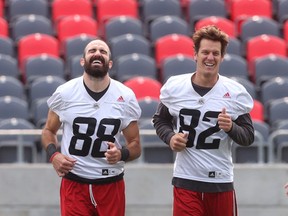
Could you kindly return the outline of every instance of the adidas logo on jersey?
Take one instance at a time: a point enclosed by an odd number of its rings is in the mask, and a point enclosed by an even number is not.
[[[208,177],[211,178],[215,178],[216,176],[216,172],[215,171],[211,171],[210,173],[209,171]]]
[[[102,175],[109,175],[109,170],[107,169],[102,169]]]
[[[228,92],[224,94],[223,98],[231,98],[230,94],[228,93],[230,92]]]
[[[121,96],[116,100],[119,102],[124,102],[124,98]]]

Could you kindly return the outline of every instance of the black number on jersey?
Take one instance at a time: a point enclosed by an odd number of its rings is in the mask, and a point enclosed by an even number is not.
[[[97,122],[98,121],[94,118],[78,117],[74,119],[73,126],[73,132],[74,136],[71,139],[69,149],[69,153],[72,155],[87,156],[89,153],[92,146],[91,157],[104,157],[104,151],[100,151],[101,147],[101,143],[104,141],[110,142],[114,142],[115,140],[114,136],[116,135],[120,127],[120,119],[111,119],[103,118],[99,123],[98,130],[96,131],[97,139],[93,141],[92,137],[95,133]],[[114,127],[110,134],[105,134],[106,129],[107,125]],[[81,148],[75,146],[81,142]],[[85,133],[80,131],[80,125],[82,130],[85,129]]]
[[[213,139],[212,142],[206,142],[207,137],[219,131],[220,131],[220,129],[218,123],[217,123],[213,126],[209,128],[208,128],[200,133],[197,140],[195,142],[196,133],[196,129],[200,121],[209,122],[211,118],[215,118],[217,119],[220,112],[209,111],[205,113],[203,119],[200,119],[200,114],[202,113],[198,110],[188,109],[182,109],[179,114],[180,123],[180,127],[179,132],[187,131],[189,132],[188,136],[187,147],[190,148],[194,146],[194,143],[196,143],[196,149],[219,149],[220,139]]]

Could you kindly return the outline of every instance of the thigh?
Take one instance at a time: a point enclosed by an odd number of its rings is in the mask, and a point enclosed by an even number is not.
[[[89,193],[89,185],[87,184],[82,184],[63,178],[62,179],[60,193],[61,216],[89,216],[96,215],[95,212],[96,212],[95,208],[91,202],[90,196]]]
[[[121,180],[116,182],[102,185],[93,185],[92,187],[94,199],[95,199],[97,207],[96,207],[98,215],[99,216],[124,216],[125,214],[125,187],[124,180]]]
[[[203,216],[204,214],[204,207],[202,201],[202,193],[187,190],[180,188],[174,187],[173,191],[174,195],[173,204],[173,216]]]
[[[205,216],[237,216],[237,205],[236,200],[235,191],[227,191],[229,192],[213,193],[204,193],[204,197],[203,198],[205,209],[206,209]]]

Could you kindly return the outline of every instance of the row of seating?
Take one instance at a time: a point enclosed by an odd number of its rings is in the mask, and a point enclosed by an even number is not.
[[[40,144],[40,139],[41,131],[37,130],[33,135],[30,131],[35,129],[35,126],[30,122],[24,119],[18,118],[4,119],[0,123],[0,132],[1,136],[0,143],[0,163],[38,163],[47,162],[46,154],[43,151]],[[253,121],[255,132],[255,138],[254,142],[251,146],[247,147],[236,145],[232,145],[232,156],[234,163],[288,163],[288,142],[288,138],[287,134],[288,130],[288,125],[287,120],[280,123],[277,130],[272,131],[267,123],[258,121]],[[140,159],[134,162],[139,163],[173,163],[175,158],[175,153],[155,134],[155,130],[151,122],[151,118],[140,122],[140,135],[142,147],[142,154]],[[21,133],[17,132],[13,134],[14,130],[22,129]],[[10,133],[3,131],[9,129]],[[61,139],[61,134],[59,134],[59,139]]]
[[[40,15],[42,14],[33,13],[33,15],[19,16],[18,19],[10,19],[10,13],[9,11],[13,1],[13,4],[20,0],[10,0],[5,2],[5,4],[7,14],[3,13],[3,17],[7,24],[10,25],[8,33],[4,39],[8,41],[12,46],[5,45],[3,49],[1,47],[0,52],[8,50],[10,52],[9,56],[15,61],[19,68],[18,69],[21,74],[22,80],[26,87],[26,102],[30,100],[30,95],[34,81],[38,80],[39,71],[43,72],[44,80],[52,80],[56,77],[50,77],[45,74],[45,68],[49,69],[51,62],[49,63],[49,67],[44,67],[44,64],[48,63],[50,59],[57,59],[59,64],[56,64],[54,71],[59,71],[59,74],[52,74],[57,76],[61,74],[63,67],[65,68],[65,79],[67,80],[73,77],[72,72],[76,64],[78,68],[74,70],[80,72],[75,74],[76,77],[84,71],[79,64],[79,57],[82,55],[83,49],[86,43],[94,38],[100,33],[107,41],[111,47],[114,63],[114,68],[111,74],[134,90],[139,101],[140,106],[143,106],[143,120],[140,125],[143,129],[149,129],[151,125],[151,122],[149,124],[149,119],[151,120],[151,116],[155,111],[158,101],[160,89],[163,82],[172,74],[176,71],[180,73],[191,72],[191,69],[195,70],[195,62],[192,60],[194,55],[190,36],[192,32],[192,29],[200,27],[201,21],[207,21],[221,26],[223,20],[230,24],[231,28],[225,27],[225,31],[230,34],[230,43],[228,47],[228,51],[229,55],[226,55],[223,63],[221,66],[221,74],[229,76],[233,76],[247,88],[255,100],[255,108],[251,114],[254,120],[257,118],[261,124],[267,124],[270,132],[277,126],[284,124],[282,121],[275,124],[269,124],[271,123],[268,117],[274,116],[269,113],[266,115],[267,108],[272,106],[266,106],[266,104],[262,103],[262,86],[264,89],[264,81],[271,79],[262,80],[258,86],[256,71],[258,67],[255,62],[260,61],[260,57],[264,58],[266,54],[273,53],[278,55],[269,56],[269,59],[275,64],[270,66],[273,70],[270,69],[270,72],[278,71],[278,66],[280,61],[279,58],[286,60],[286,49],[282,49],[285,42],[285,21],[280,22],[276,15],[274,15],[274,20],[278,22],[278,28],[272,31],[273,27],[268,30],[256,30],[258,27],[254,26],[255,30],[251,34],[255,34],[246,37],[253,37],[248,41],[257,38],[255,47],[251,47],[249,50],[256,51],[253,55],[248,54],[248,42],[240,34],[245,33],[245,23],[249,21],[256,23],[265,23],[266,26],[271,26],[267,23],[275,23],[266,21],[271,21],[272,16],[267,16],[257,12],[256,10],[249,12],[249,16],[239,22],[237,20],[236,16],[232,15],[233,11],[236,11],[236,8],[233,9],[234,1],[225,1],[226,15],[222,16],[215,13],[216,9],[212,5],[220,3],[220,1],[213,0],[213,2],[209,1],[192,1],[197,3],[206,2],[210,4],[204,8],[199,17],[200,9],[192,13],[199,16],[195,20],[191,21],[190,16],[187,16],[191,9],[189,6],[191,1],[185,3],[185,1],[181,1],[182,11],[178,14],[173,14],[170,10],[166,9],[166,5],[174,4],[176,1],[169,0],[169,4],[165,1],[161,1],[161,10],[154,5],[160,1],[155,1],[143,0],[138,1],[138,6],[137,11],[139,16],[124,16],[118,17],[120,11],[121,15],[128,15],[121,12],[121,7],[116,7],[118,11],[113,14],[113,12],[110,17],[103,18],[104,22],[97,18],[97,14],[95,11],[99,12],[102,7],[96,3],[104,2],[104,0],[91,1],[95,10],[92,15],[85,16],[84,20],[89,17],[93,21],[94,25],[90,30],[93,30],[93,34],[89,33],[79,36],[76,31],[77,38],[75,35],[75,30],[79,29],[71,27],[66,29],[65,33],[68,33],[59,40],[59,33],[66,27],[64,26],[58,29],[54,27],[60,26],[60,21],[68,20],[74,22],[78,22],[78,26],[82,18],[79,14],[81,10],[77,7],[77,13],[72,16],[67,19],[63,17],[55,22],[51,17],[51,12],[46,16]],[[21,40],[25,38],[25,35],[18,38],[16,34],[12,34],[14,25],[18,20],[25,21],[24,17],[30,21],[34,21],[34,29],[36,29],[36,25],[35,21],[39,19],[40,20],[44,17],[46,17],[51,28],[51,35],[45,33],[41,34],[37,33],[33,36],[29,35],[27,37],[36,39],[37,43],[31,44],[27,48],[20,49]],[[31,103],[31,101],[23,107],[28,107],[28,115],[33,127],[41,128],[46,119],[37,120],[31,119],[31,117],[37,116],[37,113],[44,113],[44,118],[46,117],[47,109],[46,99],[42,94],[39,101],[37,98],[37,105],[43,106],[45,111],[37,111],[36,104],[34,107],[35,102]],[[150,139],[153,140],[150,144],[150,151],[146,155],[147,148],[143,152],[147,157],[151,156],[151,158],[145,161],[156,162],[158,157],[153,157],[153,152],[157,154],[160,161],[163,155],[163,161],[167,162],[167,156],[170,162],[173,161],[173,153],[158,139],[158,143],[171,153],[160,154],[164,152],[162,147],[158,146],[158,150],[153,149],[153,145],[157,143],[155,137]],[[279,97],[277,103],[275,102],[277,109],[275,115],[277,120],[286,118],[287,102],[286,104],[285,94],[286,90],[279,90],[279,92],[272,95],[270,99],[275,96]],[[258,159],[257,162],[262,161],[267,162],[268,155],[272,158],[274,155],[278,161],[278,152],[283,153],[284,151],[274,148],[269,148],[270,144],[268,144],[264,154],[261,154],[263,148],[255,144],[255,148],[259,157],[253,157]],[[238,151],[245,151],[244,148],[235,148],[233,151],[235,161],[240,162],[253,162],[246,152],[245,158],[240,158]],[[145,13],[145,6],[146,2],[153,2],[154,6],[150,18],[146,20],[142,18]],[[238,64],[247,66],[239,66],[243,71],[236,74],[229,74],[228,71],[233,71],[236,69],[234,61],[234,67],[229,63],[236,55]],[[163,43],[164,50],[158,52],[157,48],[162,46],[156,44],[157,38],[166,38],[162,41],[169,41],[169,45]],[[126,71],[128,67],[129,69],[138,65],[137,73],[134,70],[132,77],[128,74],[122,74],[118,71]],[[143,60],[145,63],[145,67],[151,73],[145,77],[137,77],[137,75],[146,75],[144,68],[139,67]],[[70,0],[69,3],[69,10],[67,5],[66,8],[66,12],[65,16],[71,15],[69,11],[73,11],[72,5],[74,1]],[[34,76],[29,77],[27,72],[34,67],[36,68]],[[69,42],[74,40],[78,40],[79,44],[74,46],[68,46]],[[4,96],[3,99],[6,103],[13,101],[13,98]],[[172,73],[166,77],[164,72],[167,66]],[[257,34],[270,33],[268,32],[275,32],[275,35],[271,34],[257,37]],[[281,83],[285,83],[284,79],[278,78],[275,85]],[[143,144],[147,144],[150,136],[149,134],[147,138],[143,138]],[[47,47],[42,47],[46,44],[49,44],[49,40],[54,41],[49,46],[50,52]],[[261,5],[267,5],[271,6],[272,1],[268,1],[271,3],[266,4],[267,0],[265,3],[260,0]],[[14,126],[16,124],[14,118],[3,121],[4,122],[12,121]],[[21,0],[22,4],[21,9],[25,8],[26,0]],[[42,42],[42,38],[46,38],[47,35],[51,37],[48,40]],[[270,138],[265,137],[260,144],[261,145]],[[52,10],[52,1],[46,1]],[[160,22],[167,24],[162,30],[161,27]],[[168,59],[170,60],[170,68],[165,64]],[[244,10],[239,4],[238,6],[237,11]],[[286,75],[283,69],[283,73],[279,71],[279,76]],[[25,50],[27,49],[30,51],[26,57]],[[248,75],[248,79],[243,77],[246,72]],[[85,34],[85,30],[81,28],[80,32]],[[273,13],[276,14],[276,7],[273,8]],[[168,38],[169,33],[178,33],[170,36]],[[143,123],[145,118],[148,122],[147,124]],[[265,68],[270,68],[267,66],[262,67],[261,71]],[[247,9],[247,3],[242,3]],[[272,90],[268,90],[269,94],[274,92]],[[130,4],[126,4],[125,7],[129,8]],[[207,8],[210,11],[205,14],[205,12]],[[257,17],[251,17],[254,15],[262,15]],[[32,111],[33,115],[29,115],[29,111]],[[33,56],[36,54],[41,54],[41,56]],[[128,22],[133,27],[129,28]],[[39,53],[36,48],[41,48]],[[72,71],[68,76],[67,71]],[[18,106],[23,103],[18,101]],[[117,1],[120,4],[125,1]],[[68,54],[68,50],[70,50],[72,54]],[[275,86],[269,89],[277,89]],[[108,1],[112,4],[115,1]],[[219,4],[223,5],[224,0]],[[109,14],[108,11],[102,14]],[[32,63],[28,64],[31,58]],[[175,26],[179,29],[171,28]],[[30,33],[28,28],[24,28]],[[23,118],[26,114],[21,114]],[[152,29],[152,26],[155,30],[155,33]],[[41,65],[37,63],[42,61]],[[284,69],[286,63],[283,63]],[[44,85],[42,82],[42,91]],[[177,10],[178,6],[173,9]],[[252,150],[248,149],[248,151],[253,152]],[[82,2],[77,0],[74,2]],[[183,14],[183,10],[187,12]],[[63,38],[67,36],[67,40]],[[258,41],[262,41],[261,45]],[[275,45],[272,41],[276,41]],[[273,49],[277,46],[277,50]],[[180,62],[178,66],[176,62]],[[149,80],[145,79],[149,76]],[[146,92],[142,92],[144,88]],[[146,89],[150,89],[149,93]],[[9,113],[13,109],[9,109]],[[155,74],[155,67],[156,69],[156,77]],[[150,83],[149,85],[144,84],[146,83]],[[259,0],[252,0],[255,2]],[[67,31],[72,29],[74,31]],[[42,55],[43,52],[47,54]],[[139,68],[143,69],[141,72]],[[261,135],[259,139],[261,142]],[[223,30],[225,25],[222,26]],[[193,10],[196,7],[195,4]],[[263,6],[264,9],[267,6]],[[208,15],[209,13],[209,17],[205,17]],[[279,38],[282,40],[279,42]],[[266,49],[260,49],[264,47]],[[243,64],[239,63],[240,62],[245,63]],[[263,115],[259,115],[260,112]],[[186,65],[186,60],[188,64]],[[262,75],[258,77],[263,77]],[[39,68],[40,65],[41,71]]]

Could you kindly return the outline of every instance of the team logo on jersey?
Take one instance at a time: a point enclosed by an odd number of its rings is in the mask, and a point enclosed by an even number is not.
[[[231,98],[230,94],[228,93],[230,92],[228,92],[224,94],[223,98]]]
[[[107,169],[102,169],[102,175],[109,175],[109,170]]]
[[[124,102],[124,98],[121,96],[116,100],[119,102]]]
[[[216,172],[215,171],[211,171],[210,173],[209,171],[208,177],[211,178],[215,178],[216,176]]]

